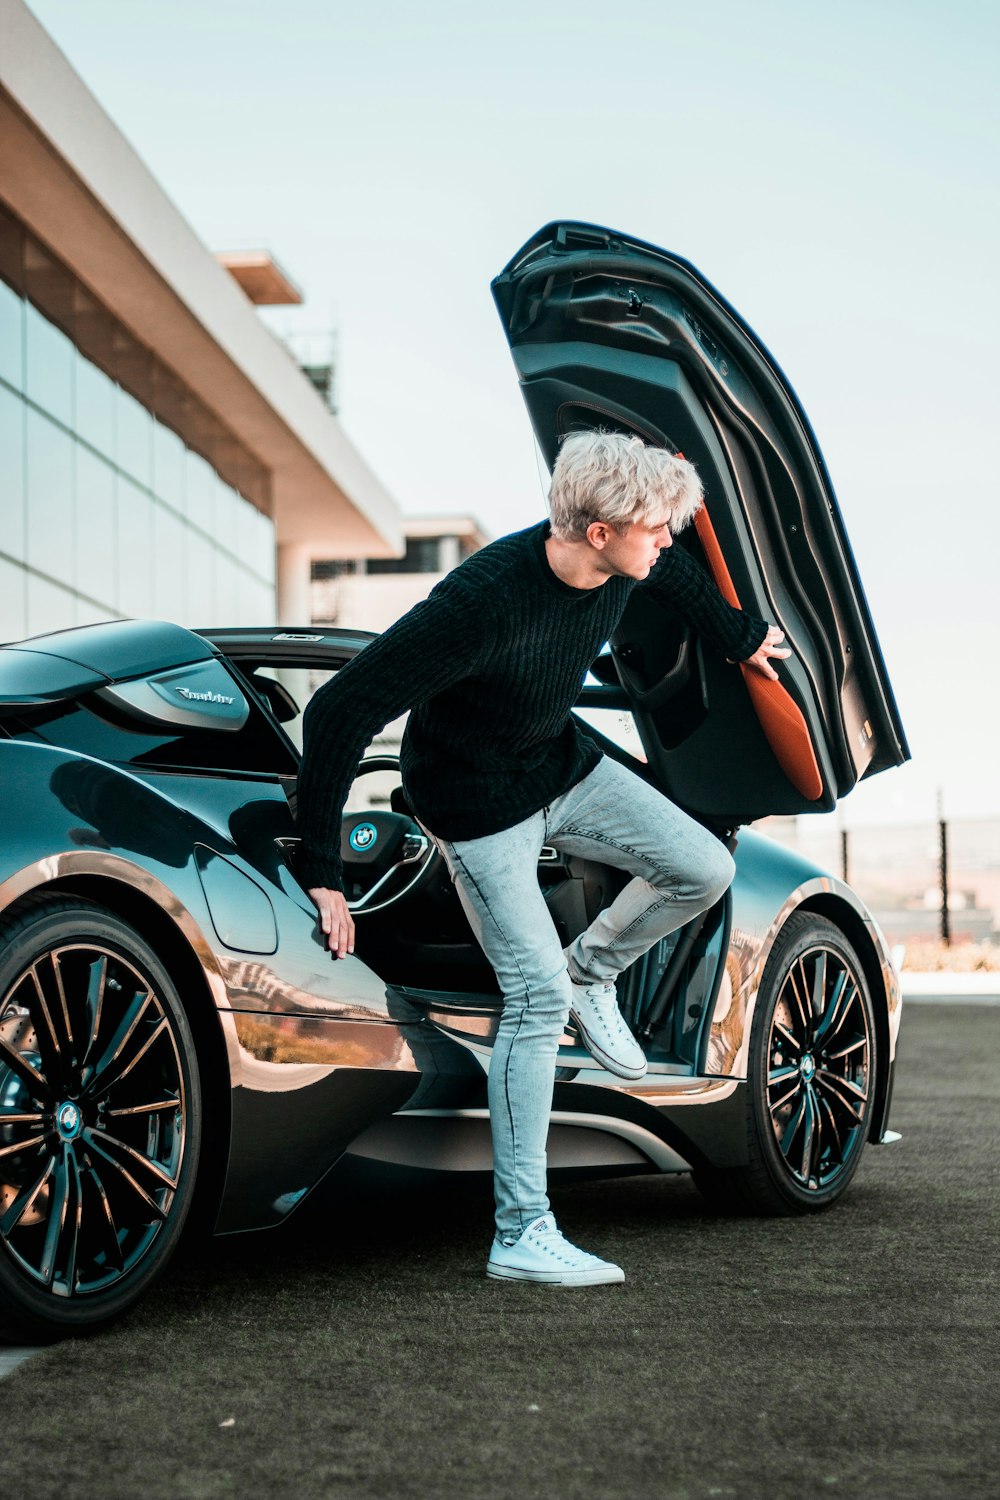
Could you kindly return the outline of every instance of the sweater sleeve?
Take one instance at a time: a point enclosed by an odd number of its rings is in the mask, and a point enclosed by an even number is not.
[[[754,654],[766,636],[768,625],[766,620],[729,605],[705,570],[693,556],[675,543],[662,556],[642,586],[669,612],[692,626],[722,654],[733,661],[744,661]]]
[[[312,697],[303,719],[304,746],[297,787],[297,822],[302,841],[296,867],[297,876],[305,888],[342,889],[343,873],[340,850],[342,813],[360,758],[372,739],[393,719],[475,671],[489,640],[488,621],[470,591],[447,580],[358,654]]]

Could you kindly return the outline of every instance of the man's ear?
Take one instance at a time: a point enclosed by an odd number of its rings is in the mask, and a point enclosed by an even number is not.
[[[590,523],[585,534],[587,541],[598,550],[603,550],[606,545],[610,535],[611,529],[609,525],[602,521],[595,521]]]

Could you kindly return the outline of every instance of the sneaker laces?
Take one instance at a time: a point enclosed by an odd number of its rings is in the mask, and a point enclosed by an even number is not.
[[[609,1035],[621,1039],[632,1036],[628,1031],[618,1005],[616,992],[613,984],[599,981],[590,981],[581,998],[589,1001],[592,1005],[594,1018],[602,1024]],[[577,988],[584,988],[575,981],[572,981]]]
[[[554,1259],[568,1266],[578,1265],[597,1258],[580,1249],[567,1240],[550,1216],[544,1216],[524,1230],[523,1239],[530,1237],[531,1247],[543,1251]]]

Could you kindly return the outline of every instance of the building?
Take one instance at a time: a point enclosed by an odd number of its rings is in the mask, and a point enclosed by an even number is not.
[[[401,522],[406,546],[403,556],[394,558],[374,557],[349,561],[329,560],[312,562],[311,622],[382,631],[423,598],[454,567],[490,540],[477,521],[467,515],[404,517]],[[354,788],[349,806],[352,811],[389,805],[397,775],[368,775]],[[405,716],[387,725],[374,742],[373,751],[385,754],[398,754],[405,723]],[[317,676],[310,685],[315,689],[321,679]]]
[[[398,508],[345,434],[316,385],[257,316],[252,302],[268,300],[280,273],[268,257],[211,256],[22,0],[0,0],[0,640],[123,615],[163,616],[188,625],[301,622],[308,618],[311,558],[390,559],[403,547]]]
[[[428,594],[434,585],[463,560],[486,544],[491,539],[474,518],[465,515],[405,517],[400,522],[406,547],[402,557],[372,557],[352,561],[322,560],[313,561],[310,618],[313,622],[382,631]]]

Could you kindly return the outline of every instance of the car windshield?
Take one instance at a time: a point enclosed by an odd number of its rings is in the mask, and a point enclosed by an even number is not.
[[[335,676],[338,668],[257,666],[247,678],[263,696],[268,697],[267,683],[274,682],[290,700],[283,712],[290,712],[293,703],[296,710],[294,717],[282,718],[282,728],[300,753],[302,748],[302,731],[304,712],[314,694]],[[350,813],[391,807],[392,792],[401,785],[398,766],[383,770],[372,771],[357,779],[351,789],[344,811]],[[366,751],[364,759],[369,762],[380,756],[398,757],[400,745],[407,716],[405,715],[387,726]]]
[[[647,758],[631,711],[617,707],[598,707],[588,705],[577,707],[574,711],[575,717],[597,730],[602,736],[623,750],[633,759],[645,764]]]

